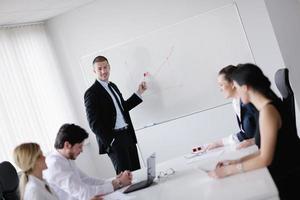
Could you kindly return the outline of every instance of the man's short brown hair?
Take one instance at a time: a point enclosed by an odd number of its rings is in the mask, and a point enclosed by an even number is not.
[[[93,61],[93,65],[98,62],[102,62],[107,61],[108,62],[107,58],[103,56],[99,56],[95,57]]]

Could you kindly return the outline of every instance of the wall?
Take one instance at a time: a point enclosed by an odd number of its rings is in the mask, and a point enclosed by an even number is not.
[[[89,130],[86,120],[83,102],[83,94],[86,89],[80,70],[79,59],[86,54],[108,48],[166,26],[171,25],[188,18],[218,7],[232,3],[232,1],[226,0],[166,0],[162,3],[160,0],[146,1],[137,0],[123,1],[103,1],[99,0],[88,5],[49,20],[46,25],[49,33],[52,39],[61,62],[70,93],[78,119],[78,123]],[[176,156],[172,150],[181,145],[180,141],[184,141],[180,151],[189,151],[189,143],[185,140],[188,136],[196,142],[190,146],[199,143],[207,142],[224,136],[236,130],[237,126],[229,106],[227,105],[214,111],[203,112],[193,116],[164,124],[137,132],[140,143],[148,149],[144,152],[149,152],[153,144],[157,152],[162,154],[161,161]],[[282,58],[264,1],[262,0],[238,0],[237,3],[252,51],[257,64],[261,65],[270,77],[272,78],[278,66],[284,66]],[[91,134],[90,142],[86,147],[86,153],[80,158],[78,163],[80,167],[92,175],[103,177],[108,177],[114,175],[112,166],[107,156],[99,156],[97,153],[97,147],[93,134]],[[88,155],[92,158],[88,163]],[[213,117],[215,116],[224,116],[223,118]],[[177,136],[172,138],[172,133]],[[218,132],[215,127],[219,128]],[[211,119],[207,121],[204,119]]]
[[[300,49],[300,28],[299,24],[300,20],[300,2],[296,0],[266,0],[267,7],[274,30],[281,52],[285,65],[290,71],[290,81],[295,93],[295,97],[298,102],[298,106],[299,108],[300,96],[300,82],[299,78],[300,72],[300,59],[299,55]],[[300,119],[299,109],[297,109],[297,114],[298,131],[300,126]],[[297,135],[300,135],[299,130]]]
[[[96,1],[93,3],[52,19],[47,22],[48,31],[57,50],[57,54],[61,61],[66,79],[69,84],[69,89],[77,115],[79,124],[84,126],[88,131],[89,129],[86,121],[83,100],[83,94],[86,89],[80,73],[79,58],[92,52],[107,48],[112,46],[166,26],[177,23],[177,22],[196,15],[205,11],[213,9],[227,4],[233,2],[229,0],[199,1],[195,0],[179,1],[168,0],[163,3],[157,0],[153,1],[144,1],[132,0],[129,2],[111,1],[103,3],[103,1]],[[99,156],[97,153],[97,147],[93,133],[91,134],[90,144],[86,146],[86,153],[93,157],[97,168],[102,170],[91,169],[90,165],[86,165],[85,158],[78,157],[84,161],[79,160],[80,165],[93,175],[98,175],[104,177],[111,176],[113,173],[112,166],[107,156]]]
[[[180,118],[176,120],[156,126],[151,127],[137,131],[137,137],[139,142],[139,146],[142,153],[143,158],[148,157],[153,152],[157,152],[157,162],[161,162],[190,152],[192,148],[211,141],[215,141],[223,137],[238,131],[238,127],[236,121],[236,117],[234,114],[231,103],[229,104],[202,112],[192,115]]]
[[[236,0],[240,13],[246,32],[249,41],[253,52],[256,64],[261,67],[270,79],[272,81],[272,85],[274,86],[274,81],[273,77],[277,69],[283,67],[284,63],[281,54],[273,29],[267,10],[266,6],[263,0],[250,0],[252,1],[244,0]],[[277,87],[272,87],[275,89]]]
[[[95,75],[91,69],[91,64],[94,58],[99,55],[104,55],[110,60],[111,70],[110,81],[117,82],[120,89],[124,96],[129,96],[136,90],[138,85],[143,78],[143,73],[148,72],[147,81],[148,89],[143,96],[143,103],[136,108],[131,113],[131,117],[134,122],[136,130],[153,123],[157,124],[184,115],[226,103],[229,100],[225,100],[216,85],[216,75],[220,69],[220,66],[224,66],[246,62],[253,62],[252,55],[238,14],[235,5],[231,4],[206,12],[152,32],[110,48],[91,53],[80,58],[82,75],[81,79],[86,80],[86,88],[90,86],[95,80]]]

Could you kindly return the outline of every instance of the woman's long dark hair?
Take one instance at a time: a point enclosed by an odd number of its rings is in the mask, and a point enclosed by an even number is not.
[[[271,88],[271,83],[268,78],[264,75],[262,71],[257,65],[249,63],[245,63],[247,64],[241,64],[237,65],[237,69],[233,71],[231,75],[231,79],[238,83],[238,85],[242,86],[243,85],[248,85],[252,87],[255,90],[259,92],[265,96],[267,98],[275,102],[276,103],[280,102],[280,101],[279,97],[275,94]]]

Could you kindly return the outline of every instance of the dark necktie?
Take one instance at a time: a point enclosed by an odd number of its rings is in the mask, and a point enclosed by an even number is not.
[[[114,90],[111,85],[112,84],[108,83],[108,87],[115,99],[121,111],[124,111],[122,106],[119,100],[119,99],[114,91]]]
[[[48,185],[46,184],[45,183],[45,187],[47,191],[48,191],[51,195],[52,193]]]

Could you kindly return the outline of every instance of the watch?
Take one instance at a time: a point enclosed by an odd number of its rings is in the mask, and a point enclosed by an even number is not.
[[[243,173],[244,172],[243,165],[241,162],[237,164],[236,167],[239,173]]]

